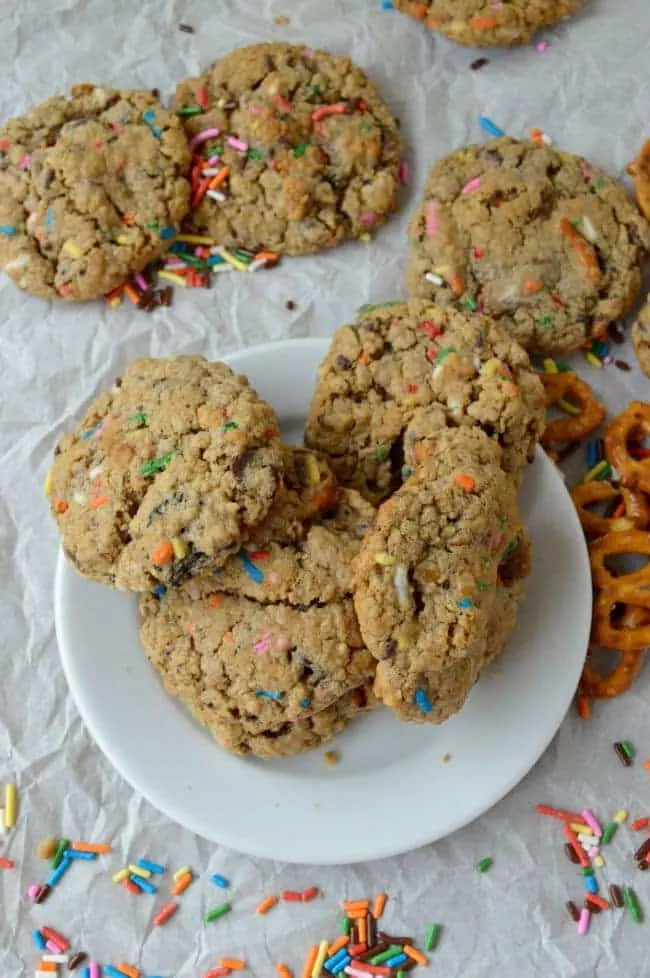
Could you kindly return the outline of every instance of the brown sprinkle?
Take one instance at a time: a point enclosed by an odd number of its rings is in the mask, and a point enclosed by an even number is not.
[[[394,936],[382,931],[379,931],[379,936],[381,940],[387,942],[388,946],[393,945],[413,945],[415,940],[411,937],[399,936]]]
[[[644,859],[648,852],[650,852],[650,838],[647,838],[637,850],[634,854],[634,858],[638,861]]]
[[[51,893],[51,888],[48,884],[44,884],[40,889],[34,901],[36,904],[40,904],[44,902]]]
[[[285,304],[285,308],[290,311],[292,311],[296,309],[296,304],[294,300],[287,300]]]
[[[338,764],[340,760],[340,754],[335,750],[329,750],[325,752],[324,758],[326,765],[332,767]]]
[[[627,372],[631,371],[632,367],[625,361],[621,359],[615,359],[614,362],[615,366],[619,369]]]
[[[576,905],[573,901],[568,901],[565,905],[567,910],[573,921],[577,922],[580,917],[580,912]]]
[[[80,965],[86,961],[88,956],[85,952],[81,951],[73,955],[68,961],[68,970],[73,971]]]
[[[186,33],[191,34],[195,33],[195,29],[191,25],[184,23],[180,23],[177,28],[182,32]]]
[[[622,892],[620,887],[614,883],[609,886],[609,892],[612,902],[616,908],[621,908],[624,906],[624,902]]]
[[[371,946],[376,943],[377,937],[377,928],[376,921],[372,914],[369,912],[366,918],[367,936],[367,943]]]
[[[565,853],[570,861],[574,864],[579,864],[579,858],[573,847],[568,843],[564,843],[564,849]]]
[[[470,66],[469,66],[471,70],[476,71],[481,69],[489,63],[489,59],[484,57],[480,57],[471,62]]]
[[[613,748],[618,758],[622,764],[626,767],[632,767],[632,759],[628,757],[621,745],[619,742],[613,744]],[[650,847],[650,839],[649,841],[649,849]]]
[[[637,868],[641,871],[647,871],[649,867],[649,865],[645,859],[643,859],[637,863]]]

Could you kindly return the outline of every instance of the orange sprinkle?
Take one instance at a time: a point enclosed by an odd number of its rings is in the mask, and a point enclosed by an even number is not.
[[[388,898],[386,893],[384,892],[378,894],[374,902],[372,910],[372,916],[376,919],[381,918]]]
[[[566,238],[575,250],[579,260],[585,271],[587,279],[594,284],[600,281],[602,273],[593,249],[566,218],[562,218],[559,223],[562,235]]]
[[[328,958],[335,954],[349,943],[349,937],[346,935],[340,935],[329,947],[327,953]]]
[[[613,515],[614,518],[619,518],[624,516],[626,508],[624,499],[622,500],[617,507]]]
[[[498,22],[495,17],[488,17],[474,16],[470,22],[471,26],[480,30],[487,30],[496,27]]]
[[[66,501],[62,500],[58,500],[55,504],[54,508],[56,513],[61,514],[65,513],[68,509],[69,505]]]
[[[650,771],[650,759],[643,762],[643,768],[646,770]]]
[[[307,955],[303,968],[301,978],[311,978],[311,973],[318,954],[318,946],[314,944],[310,949]]]
[[[130,978],[140,978],[141,970],[122,962],[118,962],[117,968]]]
[[[43,935],[47,938],[52,940],[61,947],[63,951],[67,951],[70,947],[69,941],[53,928],[45,926],[42,926],[40,929]]]
[[[364,916],[359,918],[357,922],[357,930],[359,943],[367,943],[368,937],[367,918],[364,914]]]
[[[465,289],[465,285],[463,279],[459,276],[453,276],[450,281],[450,285],[455,296],[461,296]]]
[[[90,843],[88,842],[78,841],[71,844],[69,848],[73,851],[102,854],[111,852],[111,846],[103,843]]]
[[[208,599],[208,603],[209,607],[213,608],[217,608],[222,604],[223,600],[222,596],[218,595],[213,595]]]
[[[280,978],[293,978],[293,973],[285,963],[279,963],[274,966],[276,971]]]
[[[428,964],[428,959],[425,954],[410,945],[407,944],[403,946],[403,952],[419,964],[424,966]]]
[[[93,498],[90,502],[91,508],[99,508],[109,502],[109,497],[105,496],[100,496]]]
[[[129,283],[124,283],[123,290],[133,304],[137,306],[140,300],[140,295],[138,291]]]
[[[453,477],[455,483],[465,492],[472,492],[476,485],[475,479],[468,474],[456,472]],[[374,912],[373,908],[373,916],[377,916]],[[382,895],[386,898],[385,894]],[[379,900],[378,896],[377,900]],[[383,911],[383,904],[382,909]]]
[[[365,920],[368,911],[361,909],[352,910],[346,911],[348,917],[352,920],[358,921]]]
[[[347,912],[351,911],[360,910],[364,912],[368,912],[369,908],[369,901],[365,900],[358,901],[347,901],[342,904],[342,908]]]
[[[38,965],[38,972],[57,973],[57,963],[49,961],[41,960]]]
[[[0,858],[0,869],[12,869],[15,867],[15,863],[11,860],[4,858]]]
[[[242,960],[238,959],[225,958],[221,958],[219,963],[220,967],[228,968],[232,970],[244,970],[246,967],[246,962]]]
[[[218,188],[227,179],[230,174],[230,166],[223,166],[216,175],[210,179],[208,189],[212,190]]]
[[[129,226],[134,224],[137,216],[133,213],[127,213],[122,215],[121,220],[125,225]]]
[[[346,114],[348,111],[348,107],[347,102],[342,102],[331,105],[321,106],[313,111],[311,117],[314,122],[319,122],[323,119],[330,116]]]
[[[540,128],[533,128],[529,130],[529,135],[532,141],[538,145],[542,142],[542,138],[543,132]]]
[[[371,355],[366,351],[362,351],[358,357],[358,361],[364,365],[368,365],[371,361]]]
[[[170,891],[172,895],[179,895],[183,893],[191,883],[193,880],[193,875],[190,873],[186,873],[175,882]]]
[[[266,913],[275,906],[278,902],[278,897],[274,895],[271,895],[259,903],[256,909],[256,914],[261,915]]]
[[[164,541],[151,552],[151,558],[156,566],[163,566],[171,562],[174,557],[174,551],[170,541]]]
[[[196,207],[201,202],[210,186],[210,183],[213,177],[205,177],[199,184],[191,202],[191,207]]]
[[[423,3],[414,3],[410,3],[408,11],[409,15],[417,19],[424,19],[426,15],[427,11],[427,5]]]
[[[124,879],[122,883],[123,887],[127,889],[131,894],[139,895],[142,891],[134,884],[128,879]]]
[[[524,282],[524,291],[528,294],[533,294],[537,293],[542,290],[542,286],[540,282],[536,280],[530,279],[526,279]]]
[[[269,264],[276,264],[279,260],[280,256],[276,253],[268,251],[263,251],[255,254],[255,260],[267,262],[265,263]]]
[[[576,705],[579,716],[584,719],[587,719],[591,717],[591,706],[589,700],[585,695],[579,694],[576,699]]]

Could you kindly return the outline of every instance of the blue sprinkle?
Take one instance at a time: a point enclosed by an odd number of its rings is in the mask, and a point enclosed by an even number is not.
[[[469,598],[463,598],[458,601],[458,606],[462,609],[467,609],[473,606],[473,601]]]
[[[45,219],[45,226],[52,226],[55,220],[54,213],[51,207],[49,207],[46,212]]]
[[[81,978],[90,978],[90,966],[85,966],[81,973]]]
[[[264,574],[248,557],[245,551],[242,549],[239,553],[239,558],[244,568],[249,576],[255,583],[260,584],[264,581]]]
[[[92,428],[83,433],[82,438],[83,440],[87,440],[94,436],[98,431],[102,429],[104,422],[103,420],[96,425]]]
[[[66,849],[63,853],[63,857],[67,859],[88,860],[93,860],[97,859],[97,854],[92,852],[85,852]]]
[[[380,7],[381,10],[389,10],[394,9],[392,0],[381,0]]]
[[[152,594],[161,600],[165,595],[167,591],[166,586],[162,584],[158,584],[153,590]]]
[[[176,254],[184,254],[187,252],[188,248],[187,244],[183,242],[174,242],[169,249],[170,252]]]
[[[347,947],[343,947],[328,959],[324,962],[324,966],[329,972],[335,973],[335,970],[341,961],[348,957]]]
[[[37,949],[42,950],[46,948],[46,941],[44,937],[39,930],[34,930],[32,936]]]
[[[414,703],[423,713],[431,713],[433,709],[431,702],[425,690],[421,688],[416,691],[414,698]]]
[[[590,470],[598,463],[598,448],[596,439],[587,443],[587,468]]]
[[[56,885],[67,871],[71,865],[71,860],[67,858],[63,858],[59,866],[51,875],[47,882],[48,886],[52,887]]]
[[[130,881],[143,891],[152,894],[157,893],[157,888],[147,880],[140,877],[132,873],[129,877]]]
[[[162,875],[165,871],[165,867],[161,865],[145,859],[138,859],[136,865],[141,868],[147,870],[153,874],[158,875]]]
[[[504,136],[504,131],[497,126],[487,117],[481,116],[478,121],[481,127],[488,133],[494,137],[499,137]]]
[[[280,702],[283,697],[283,693],[277,691],[273,691],[262,689],[256,691],[256,696],[260,698],[272,700],[276,702]]]
[[[206,262],[209,267],[212,267],[218,265],[225,264],[225,259],[220,255],[213,255],[208,258]]]
[[[124,972],[121,971],[109,965],[103,964],[103,975],[107,978],[125,978]]]
[[[588,892],[593,894],[597,894],[599,889],[597,881],[594,876],[588,876],[584,878],[584,884]]]
[[[347,954],[332,968],[332,972],[334,975],[338,975],[342,973],[346,967],[352,962],[351,955]],[[406,954],[404,957],[406,958]]]
[[[384,963],[386,967],[393,968],[398,967],[408,961],[408,956],[401,952],[388,959],[385,963]]]
[[[310,706],[311,700],[309,697],[304,697],[300,702],[300,707],[304,709],[308,708]]]
[[[168,226],[161,229],[160,232],[160,236],[163,240],[167,240],[174,237],[177,233],[176,229]]]
[[[0,225],[0,234],[3,234],[7,236],[12,236],[16,234],[17,230],[15,226],[7,225]]]
[[[224,877],[218,874],[211,875],[211,882],[217,886],[221,888],[226,889],[230,886],[230,882]]]
[[[159,139],[162,134],[162,130],[154,125],[155,116],[155,112],[152,110],[146,110],[143,114],[143,118],[151,130],[154,135]]]

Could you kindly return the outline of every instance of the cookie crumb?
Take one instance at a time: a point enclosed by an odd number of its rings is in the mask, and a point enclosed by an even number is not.
[[[279,15],[274,18],[274,23],[279,26],[284,26],[290,23],[289,17],[283,15]]]
[[[450,762],[452,758],[452,754],[448,752],[444,755],[443,755],[442,759],[443,763],[448,763]]]
[[[186,33],[191,34],[195,33],[195,29],[191,25],[184,23],[180,23],[178,26],[179,31]]]
[[[336,765],[340,762],[340,755],[338,751],[334,750],[330,750],[325,752],[324,757],[325,762],[327,766],[332,767]]]
[[[285,308],[290,311],[292,311],[296,309],[296,305],[295,301],[291,300],[287,300],[285,304]]]
[[[471,70],[476,71],[481,69],[489,64],[489,59],[484,57],[480,57],[471,62],[470,66],[469,66]]]

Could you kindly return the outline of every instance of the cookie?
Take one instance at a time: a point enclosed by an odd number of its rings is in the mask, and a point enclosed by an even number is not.
[[[394,496],[380,507],[375,523],[365,537],[353,570],[354,601],[364,642],[378,660],[394,663],[399,670],[406,661],[409,672],[418,673],[437,670],[465,658],[485,659],[487,638],[496,612],[498,589],[525,577],[528,572],[527,545],[512,480],[501,468],[499,447],[480,430],[463,428],[441,431],[429,455]]]
[[[121,91],[84,84],[73,87],[71,96],[52,97],[19,117],[9,119],[0,129],[0,266],[19,287],[45,299],[88,300],[104,295],[159,256],[168,247],[190,205],[189,152],[181,124],[175,114],[163,108],[149,91]]]
[[[640,368],[646,376],[650,377],[650,300],[648,300],[641,311],[632,328],[631,335],[634,351]]]
[[[408,722],[441,724],[462,709],[469,694],[489,663],[502,652],[516,625],[517,613],[524,597],[524,583],[520,580],[501,587],[497,591],[494,613],[489,621],[484,653],[458,660],[435,671],[414,669],[407,651],[397,652],[392,659],[378,663],[374,686],[375,695],[386,706],[390,708],[402,719]]]
[[[283,459],[275,413],[251,388],[245,378],[234,374],[224,363],[210,363],[200,356],[134,360],[111,391],[100,395],[91,405],[78,428],[60,440],[47,484],[51,509],[61,532],[64,551],[80,573],[97,581],[132,591],[148,590],[159,583],[175,586],[199,570],[221,566],[269,511],[281,484]]]
[[[326,455],[342,483],[351,485],[372,501],[379,502],[397,489],[412,466],[405,466],[404,442],[415,419],[418,431],[449,426],[479,426],[503,448],[503,466],[517,479],[532,456],[544,423],[544,398],[541,384],[521,347],[489,318],[420,300],[372,308],[334,334],[327,356],[320,369],[305,431],[305,443]]]
[[[650,228],[623,186],[581,158],[546,146],[505,137],[454,152],[437,163],[427,179],[422,203],[410,221],[406,281],[408,294],[480,311],[497,319],[528,351],[549,355],[569,352],[606,335],[608,326],[629,311],[640,291],[642,266],[650,246]]]
[[[247,733],[237,721],[225,724],[212,724],[209,728],[216,741],[225,749],[240,756],[252,755],[267,759],[297,755],[313,750],[328,743],[345,730],[352,720],[377,706],[370,684],[347,694],[327,708],[307,718],[283,724],[255,735]]]
[[[636,158],[627,168],[627,172],[633,176],[636,199],[639,206],[646,218],[650,220],[650,140],[646,140]]]
[[[382,223],[396,206],[402,149],[398,126],[370,79],[347,58],[285,43],[266,43],[238,49],[214,63],[205,74],[180,83],[173,103],[182,118],[196,154],[194,207],[185,224],[190,231],[210,236],[223,245],[294,255],[316,253],[349,238],[367,234]],[[207,191],[210,180],[220,181],[217,200]],[[199,167],[209,161],[210,177],[204,178]]]
[[[494,3],[487,0],[399,0],[393,0],[394,7],[418,20],[423,21],[430,29],[435,30],[460,44],[474,46],[512,46],[526,44],[537,30],[548,27],[577,12],[585,0],[508,0],[502,3]]]

